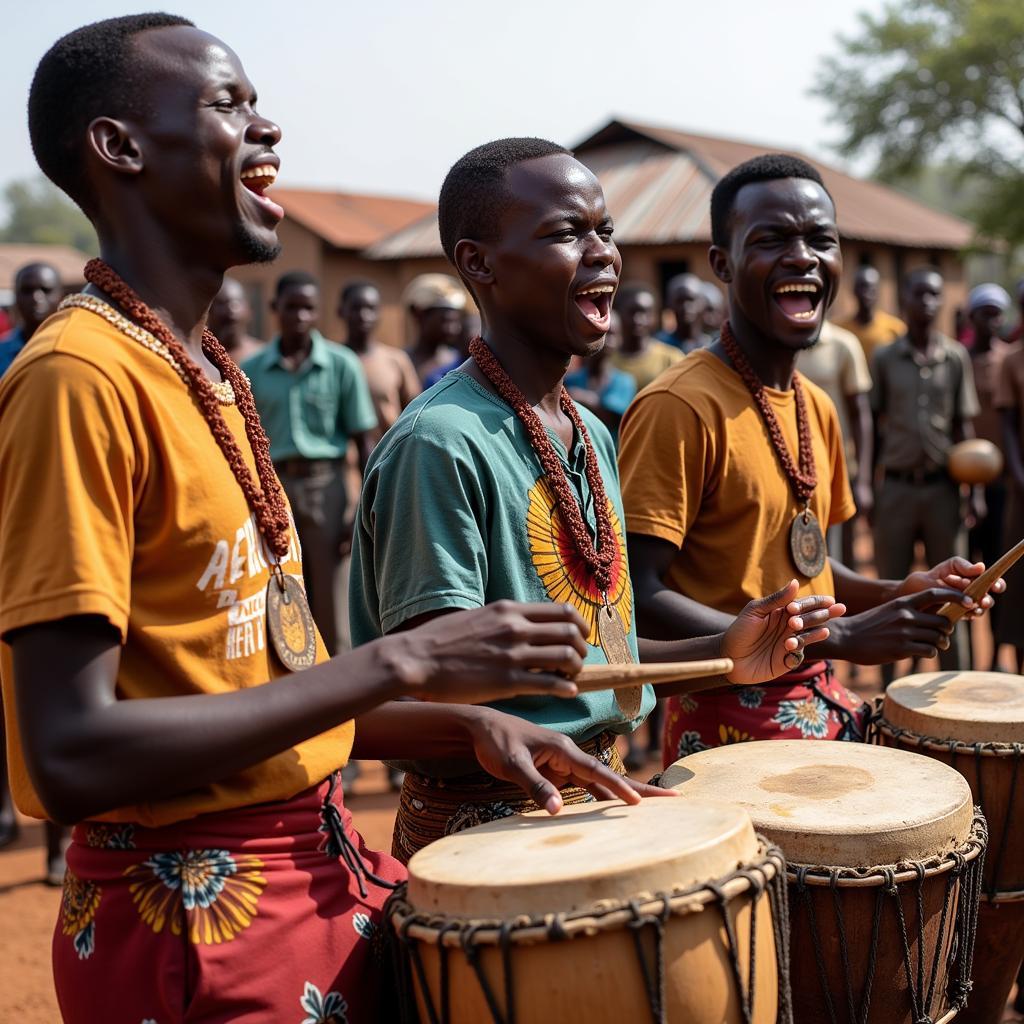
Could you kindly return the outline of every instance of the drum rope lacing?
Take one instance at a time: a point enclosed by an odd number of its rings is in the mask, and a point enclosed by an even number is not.
[[[975,807],[970,836],[960,847],[948,853],[920,860],[863,868],[816,865],[789,865],[787,872],[795,907],[807,912],[818,975],[830,1024],[841,1024],[830,988],[813,893],[814,887],[830,887],[835,923],[840,943],[848,1024],[865,1024],[869,1018],[883,908],[887,897],[891,896],[898,924],[913,1024],[936,1024],[931,1009],[935,1000],[939,967],[946,941],[949,912],[956,883],[961,885],[949,959],[958,961],[949,996],[957,1013],[966,1003],[970,990],[978,911],[988,835],[987,824],[979,806]],[[869,959],[859,1001],[855,995],[840,888],[848,887],[877,886],[873,910]],[[946,877],[941,915],[930,967],[926,970],[924,880],[945,873]],[[917,916],[917,967],[914,971],[912,945],[898,884],[914,880]]]
[[[883,698],[877,698],[870,716],[867,733],[869,742],[880,745],[879,736],[883,734],[906,746],[949,755],[951,767],[958,771],[956,761],[958,757],[973,757],[978,803],[985,808],[985,758],[1010,758],[1013,762],[1009,794],[1004,815],[997,849],[988,851],[987,858],[991,865],[991,882],[982,888],[986,900],[997,902],[1010,902],[1024,899],[1024,879],[1002,880],[1001,876],[1013,823],[1013,814],[1019,778],[1024,772],[1024,743],[987,741],[973,743],[921,734],[893,724],[884,718]]]
[[[516,1016],[512,947],[544,941],[559,942],[628,927],[632,934],[653,1024],[668,1024],[665,984],[664,933],[669,919],[716,905],[721,915],[726,936],[727,953],[744,1024],[752,1023],[755,1003],[757,909],[761,896],[767,892],[771,909],[778,979],[778,1024],[792,1023],[792,1006],[789,979],[789,935],[788,906],[785,894],[785,861],[781,851],[758,836],[760,858],[713,882],[623,901],[606,900],[580,911],[497,920],[471,920],[418,912],[407,900],[407,884],[403,884],[388,900],[383,913],[397,942],[393,943],[402,1021],[414,1024],[419,1018],[409,965],[431,1024],[449,1024],[450,1012],[449,952],[460,948],[474,972],[494,1024],[514,1024]],[[745,894],[750,896],[749,969],[744,980],[734,920],[727,907],[730,900]],[[439,1007],[434,1003],[418,943],[438,946],[440,964]],[[480,960],[483,948],[496,945],[501,957],[503,1006]],[[653,937],[653,958],[645,948],[645,934]]]

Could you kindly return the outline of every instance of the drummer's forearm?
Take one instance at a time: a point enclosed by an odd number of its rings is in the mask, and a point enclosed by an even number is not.
[[[409,700],[388,702],[377,707],[356,719],[352,758],[376,760],[459,758],[473,757],[472,726],[483,709],[470,705],[450,705]]]
[[[637,618],[638,633],[645,639],[641,643],[699,643],[725,632],[733,621],[733,616],[712,609],[686,596],[659,584],[645,589],[636,584]],[[657,661],[680,660],[653,655],[647,658],[641,650],[640,661]],[[698,658],[705,655],[691,655]]]
[[[900,581],[874,579],[860,575],[836,559],[830,559],[834,582],[834,594],[836,601],[846,605],[848,615],[855,615],[879,606],[897,596]]]
[[[638,637],[638,646],[639,660],[643,663],[661,663],[712,659],[721,657],[722,633],[707,636],[681,640],[657,640]],[[663,684],[670,687],[674,684]]]

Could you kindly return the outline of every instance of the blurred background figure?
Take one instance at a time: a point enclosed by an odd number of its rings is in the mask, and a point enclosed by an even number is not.
[[[708,346],[713,338],[704,330],[704,319],[708,304],[703,281],[692,273],[684,273],[670,279],[666,288],[666,302],[674,317],[674,326],[672,331],[660,330],[654,337],[678,349],[684,354]]]
[[[850,480],[859,516],[870,517],[873,506],[873,422],[870,403],[871,379],[860,343],[854,334],[827,321],[823,324],[818,343],[798,354],[797,369],[826,392],[836,407],[844,443]],[[830,527],[827,532],[829,554],[852,568],[856,568],[854,547],[855,519]]]
[[[969,355],[961,344],[940,333],[935,326],[943,304],[944,280],[935,268],[922,267],[908,274],[902,293],[907,334],[876,349],[872,366],[873,387],[871,401],[878,432],[878,459],[883,477],[875,507],[874,530],[876,564],[881,579],[903,579],[913,566],[916,541],[923,541],[927,563],[933,565],[955,554],[966,556],[966,534],[960,488],[947,472],[947,455],[953,444],[974,436],[972,422],[979,410]],[[956,627],[949,650],[938,653],[942,669],[968,669],[966,626],[962,623]],[[971,493],[971,511],[977,522],[985,517],[983,489],[975,487]],[[883,679],[887,684],[894,676],[894,665],[883,666]]]
[[[595,355],[583,361],[581,366],[567,374],[564,383],[573,399],[597,415],[608,428],[617,444],[619,426],[623,415],[638,390],[632,375],[613,367],[610,356],[621,346],[621,317],[613,310],[610,315],[610,327],[606,337],[604,347]]]
[[[348,644],[348,617],[342,566],[349,553],[361,479],[372,447],[377,418],[359,357],[344,346],[324,338],[317,328],[321,311],[320,288],[316,278],[302,271],[292,271],[279,278],[271,307],[279,320],[280,335],[244,364],[263,425],[270,440],[270,454],[290,503],[303,553],[304,580],[314,620],[331,656]],[[350,443],[356,447],[358,479],[346,470],[346,460]]]
[[[860,341],[865,358],[870,368],[876,350],[891,343],[906,333],[906,324],[899,318],[878,308],[880,274],[873,266],[863,265],[857,269],[853,279],[853,292],[856,303],[856,312],[848,319],[837,319],[836,325],[853,333]]]
[[[621,344],[609,357],[611,366],[628,374],[634,379],[637,391],[642,390],[666,369],[683,358],[683,353],[676,348],[656,339],[653,335],[657,319],[657,306],[653,290],[646,285],[638,283],[627,283],[620,287],[614,301],[614,310],[619,313],[621,328]]]
[[[1006,335],[1006,340],[1012,343],[1024,340],[1024,278],[1017,282],[1016,292],[1018,308],[1017,309],[1017,321],[1013,328]]]
[[[247,332],[252,319],[252,310],[244,288],[237,280],[226,276],[221,288],[211,304],[208,317],[208,326],[236,362],[240,364],[263,349],[265,343]]]
[[[63,294],[61,283],[57,270],[49,264],[36,262],[25,265],[17,271],[14,281],[14,300],[19,324],[0,341],[0,375],[4,374],[38,328],[57,309]],[[2,705],[0,705],[0,848],[11,844],[18,836],[19,831],[8,786],[6,749]],[[47,820],[45,824],[46,844],[46,883],[56,887],[62,884],[65,870],[64,852],[69,840],[68,830]]]
[[[468,356],[470,342],[482,332],[482,322],[479,313],[472,307],[468,305],[462,313],[462,329],[458,344],[456,348],[456,353],[449,362],[438,366],[427,375],[423,383],[424,390],[434,385],[446,375],[460,366]]]
[[[702,282],[702,291],[705,301],[705,307],[703,315],[703,329],[705,334],[713,338],[718,334],[725,316],[725,307],[723,295],[718,287],[711,282]]]
[[[15,275],[14,288],[14,301],[19,323],[0,340],[0,376],[6,371],[32,335],[47,317],[56,311],[63,294],[59,274],[53,266],[45,263],[30,263],[20,268]]]
[[[985,283],[974,287],[968,295],[967,315],[974,337],[969,351],[980,410],[973,423],[975,435],[1003,448],[1001,415],[996,406],[996,392],[1004,361],[1012,346],[1001,339],[1005,316],[1012,304],[1008,293],[999,284]],[[990,564],[998,559],[1003,552],[1006,487],[1006,469],[1004,460],[1004,471],[997,479],[984,487],[986,516],[972,525],[968,538],[970,557]],[[1007,602],[999,600],[983,621],[992,632],[993,640],[998,636],[998,620]],[[998,662],[998,646],[994,641],[989,668],[995,670]]]
[[[375,336],[380,317],[381,296],[377,287],[370,281],[354,281],[347,284],[341,291],[338,313],[346,328],[346,346],[360,358],[377,416],[377,426],[371,435],[374,445],[397,419],[401,412],[420,392],[420,383],[409,355],[399,347],[379,342]]]
[[[1015,343],[1004,359],[996,383],[995,403],[1001,415],[1001,439],[1005,462],[1004,474],[1007,491],[1002,544],[1005,549],[1024,537],[1024,346]],[[1024,601],[1018,596],[1024,587],[1024,563],[1018,563],[1006,576],[1009,599],[1005,601],[995,628],[997,643],[1014,646],[1018,673],[1024,673]]]
[[[429,273],[417,276],[410,282],[403,295],[403,303],[413,318],[416,329],[416,339],[408,352],[421,383],[425,383],[435,371],[450,365],[458,355],[463,332],[463,313],[468,305],[466,292],[455,278],[447,274]]]

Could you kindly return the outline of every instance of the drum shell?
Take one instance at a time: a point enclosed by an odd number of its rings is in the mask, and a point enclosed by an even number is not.
[[[845,1022],[849,1018],[841,933],[836,923],[836,903],[838,899],[844,922],[847,954],[854,985],[854,1006],[860,1008],[862,991],[870,970],[870,956],[876,900],[882,900],[873,979],[873,997],[864,1024],[912,1024],[916,1020],[910,998],[900,926],[893,898],[885,894],[883,886],[852,886],[840,880],[834,893],[830,886],[808,886],[802,891],[791,876],[788,888],[790,907],[790,949],[793,964],[816,965],[819,950],[828,982],[826,996],[818,971],[813,968],[793,975],[793,1024],[819,1024],[833,1019],[827,1010],[829,997],[835,1009],[835,1019]],[[953,1018],[952,1002],[946,995],[950,981],[955,979],[955,964],[950,963],[958,933],[948,923],[955,921],[962,890],[958,882],[952,886],[942,947],[939,951],[931,1019],[937,1022]],[[942,914],[949,872],[926,877],[921,885],[925,918],[924,953],[926,987],[942,927]],[[917,935],[916,878],[897,885],[907,925],[914,985],[921,950]],[[817,921],[817,936],[809,923],[812,909]]]
[[[597,1020],[640,1021],[649,1019],[649,1000],[631,931],[626,925],[616,929],[556,942],[514,945],[510,952],[517,1024],[592,1024]],[[670,917],[665,926],[664,944],[666,1019],[691,1024],[740,1024],[743,1020],[739,995],[733,983],[727,936],[720,916],[712,903],[692,912]],[[752,1023],[775,1024],[778,1012],[778,984],[771,904],[766,890],[756,899],[756,980]],[[449,978],[450,1024],[483,1024],[493,1019],[476,974],[461,949],[447,950]],[[749,891],[731,899],[728,906],[734,925],[741,975],[745,986],[750,976],[750,919],[753,895]],[[436,944],[418,943],[433,1006],[440,1008],[441,954]],[[489,945],[479,953],[479,964],[504,1007],[504,969],[500,949]],[[643,939],[648,963],[655,963],[652,929],[645,929]],[[430,1020],[417,983],[416,1000],[422,1023]]]
[[[969,785],[975,802],[980,805],[988,823],[989,841],[982,886],[986,897],[996,901],[1024,899],[1024,758],[978,754],[961,748],[952,750],[938,743],[923,743],[922,738],[906,733],[894,735],[883,718],[875,731],[879,745],[899,748],[927,755],[948,765],[963,775]],[[1014,787],[1014,771],[1019,777]]]

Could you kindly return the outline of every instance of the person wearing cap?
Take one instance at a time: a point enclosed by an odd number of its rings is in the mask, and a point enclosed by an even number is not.
[[[967,315],[973,336],[973,343],[969,351],[980,409],[973,423],[976,436],[989,441],[1003,450],[1001,413],[996,406],[997,386],[1006,356],[1012,346],[1000,337],[1006,312],[1011,306],[1010,296],[999,284],[983,283],[973,288],[968,296]],[[970,553],[988,564],[997,560],[1003,552],[1003,528],[1006,493],[1005,473],[984,487],[987,515],[973,525],[969,534]],[[994,639],[998,632],[999,617],[1003,612],[1002,603],[993,608],[990,623]],[[998,649],[993,643],[991,667],[996,668]]]
[[[960,488],[947,471],[948,451],[954,444],[974,436],[973,421],[980,411],[969,354],[961,344],[937,331],[936,322],[943,303],[944,281],[938,269],[925,265],[910,272],[901,290],[908,331],[894,342],[876,349],[873,360],[871,404],[877,427],[877,458],[883,477],[875,505],[874,533],[876,565],[880,578],[904,578],[913,565],[915,542],[922,539],[929,565],[953,554],[965,556],[967,552]],[[949,649],[939,652],[940,666],[947,670],[968,668],[966,629],[961,625],[955,630]],[[985,516],[983,488],[973,489],[970,509],[978,521]],[[893,665],[882,665],[883,680],[887,683],[894,677]]]
[[[417,276],[404,291],[403,302],[416,324],[416,340],[408,351],[420,380],[424,385],[435,371],[451,363],[460,354],[458,349],[463,327],[463,314],[467,304],[466,293],[457,280],[447,274],[430,273]]]

